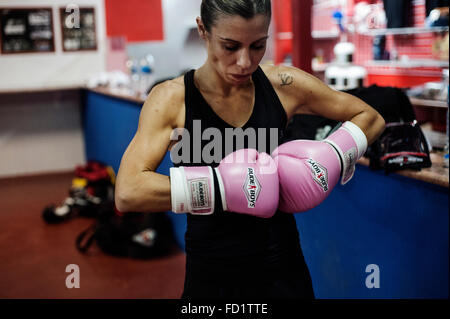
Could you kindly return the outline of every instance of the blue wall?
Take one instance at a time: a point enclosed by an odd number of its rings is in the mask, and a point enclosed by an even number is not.
[[[140,104],[128,102],[99,94],[90,92],[86,92],[83,116],[83,122],[86,156],[87,160],[95,160],[100,161],[112,166],[117,174],[122,156],[136,132],[141,108]]]
[[[295,214],[306,261],[309,266],[316,294],[322,298],[448,298],[449,290],[449,246],[448,189],[394,174],[386,176],[382,171],[375,172],[366,167],[358,165],[354,178],[346,186],[338,186],[322,204],[306,213]],[[380,272],[380,288],[367,289],[365,282],[366,278],[370,273],[366,273],[366,265],[377,264]]]
[[[394,174],[386,176],[383,172],[375,172],[366,167],[358,166],[355,176],[346,186],[338,186],[320,206],[308,212],[295,215],[300,235],[306,261],[309,266],[317,298],[449,298],[449,248],[448,189]],[[85,98],[84,119],[86,154],[88,159],[99,160],[111,165],[117,173],[123,153],[136,132],[141,105],[105,96],[88,91]],[[178,244],[184,250],[184,235],[186,224],[186,216],[167,212],[173,223]],[[380,272],[380,288],[367,288],[365,282],[370,273],[366,273],[366,265],[377,264]],[[168,153],[157,172],[168,175],[171,162]]]

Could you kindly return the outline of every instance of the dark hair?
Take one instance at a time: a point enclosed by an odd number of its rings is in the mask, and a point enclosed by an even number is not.
[[[230,15],[228,16],[238,15],[246,19],[252,19],[255,15],[260,14],[266,15],[270,20],[271,16],[271,0],[202,0],[201,9],[201,17],[207,31],[210,32],[216,21],[220,15]]]

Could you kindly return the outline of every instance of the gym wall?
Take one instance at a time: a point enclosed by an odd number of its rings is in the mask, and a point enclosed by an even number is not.
[[[85,162],[81,117],[80,94],[72,90],[60,90],[67,88],[76,88],[84,84],[88,77],[105,70],[105,43],[104,0],[71,0],[70,2],[61,0],[1,0],[0,8],[24,8],[47,7],[52,9],[55,51],[48,53],[34,53],[0,54],[0,115],[0,177],[4,177],[71,170],[77,165]],[[63,52],[61,40],[61,27],[59,13],[59,8],[65,8],[69,3],[84,7],[94,7],[96,16],[97,51],[74,52]]]

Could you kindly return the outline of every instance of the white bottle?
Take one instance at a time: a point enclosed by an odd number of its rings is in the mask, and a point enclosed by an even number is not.
[[[140,94],[140,72],[138,64],[136,60],[129,60],[129,62],[127,63],[129,70],[131,81],[130,80],[131,85],[130,90],[131,88],[131,94],[136,96]]]
[[[147,60],[148,59],[142,59],[140,63],[140,70],[141,74],[140,83],[140,94],[141,98],[145,99],[147,97],[149,89],[153,83],[152,82],[153,74],[152,69],[149,64]]]

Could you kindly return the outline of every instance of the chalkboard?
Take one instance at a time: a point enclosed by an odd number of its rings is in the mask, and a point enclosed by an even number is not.
[[[55,52],[52,11],[52,8],[0,8],[1,38],[1,54],[33,52]]]
[[[95,8],[77,8],[73,10],[65,8],[60,8],[60,13],[62,32],[62,45],[63,51],[67,52],[91,50],[97,50],[96,28],[95,19]]]

